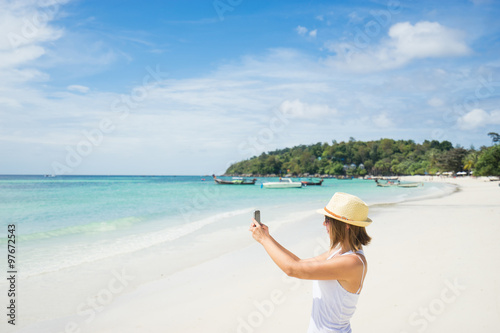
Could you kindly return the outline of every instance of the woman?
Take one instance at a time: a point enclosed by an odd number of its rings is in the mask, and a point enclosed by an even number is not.
[[[330,333],[339,332],[351,332],[350,319],[354,313],[359,296],[367,270],[367,263],[362,249],[362,245],[368,245],[371,239],[364,228],[372,222],[368,217],[368,206],[359,198],[349,194],[337,192],[333,196],[327,206],[317,212],[325,216],[324,224],[330,237],[330,250],[319,256],[304,260],[299,258],[279,244],[269,233],[268,227],[264,225],[259,226],[254,219],[250,229],[255,240],[262,244],[273,261],[289,276],[304,279],[315,280],[313,284],[313,304],[308,333],[319,332],[326,332]]]

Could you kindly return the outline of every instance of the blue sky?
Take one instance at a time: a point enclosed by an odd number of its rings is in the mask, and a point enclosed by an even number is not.
[[[271,150],[302,144],[348,140],[376,140],[382,138],[449,141],[466,147],[492,144],[487,132],[500,132],[500,4],[487,0],[447,1],[258,1],[254,0],[166,1],[138,1],[0,0],[0,174],[201,174],[222,173],[229,164]]]

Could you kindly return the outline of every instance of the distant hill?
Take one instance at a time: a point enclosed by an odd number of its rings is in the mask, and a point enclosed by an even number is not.
[[[460,147],[454,147],[450,141],[425,140],[421,145],[411,140],[395,140],[386,138],[375,141],[357,141],[352,138],[347,142],[318,143],[310,145],[302,145],[268,152],[231,165],[226,171],[226,175],[302,175],[306,174],[313,175],[357,176],[372,175],[414,175],[435,174],[439,172],[469,172],[474,170],[474,175],[500,175],[500,145],[495,145],[491,147],[483,147],[478,151],[473,148],[467,149]]]

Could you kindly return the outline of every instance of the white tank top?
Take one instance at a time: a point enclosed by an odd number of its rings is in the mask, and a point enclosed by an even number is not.
[[[363,264],[363,271],[360,286],[356,293],[352,293],[345,290],[337,280],[317,280],[313,281],[313,304],[310,323],[307,333],[351,333],[350,320],[354,313],[361,289],[363,284],[365,268],[365,262],[358,256],[357,256]],[[341,251],[339,250],[330,255],[327,260],[331,258]],[[353,254],[352,250],[340,255],[346,255]],[[363,250],[359,250],[355,253],[364,255]]]

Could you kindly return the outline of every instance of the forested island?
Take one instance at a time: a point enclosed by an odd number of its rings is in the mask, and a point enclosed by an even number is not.
[[[225,175],[254,175],[267,176],[290,175],[294,176],[315,175],[346,176],[358,176],[373,175],[377,176],[398,175],[433,175],[447,173],[455,174],[460,172],[477,176],[500,176],[500,134],[489,132],[493,145],[488,147],[483,146],[478,149],[455,146],[449,141],[426,140],[420,144],[410,140],[395,140],[386,138],[374,141],[358,141],[352,138],[347,142],[318,143],[310,145],[302,145],[291,148],[280,149],[262,154],[231,165],[226,171]]]

